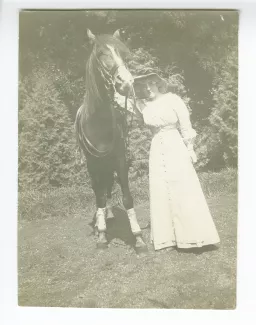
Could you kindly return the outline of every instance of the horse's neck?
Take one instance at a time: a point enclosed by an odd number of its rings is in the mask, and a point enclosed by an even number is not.
[[[115,99],[115,92],[112,83],[109,82],[107,85],[102,79],[101,81],[98,88],[99,90],[101,100],[98,103],[96,107],[96,108],[99,112],[103,111],[103,113],[106,113],[106,111],[110,112],[113,107]]]
[[[96,73],[97,77],[97,87],[100,97],[98,98],[94,98],[94,95],[89,94],[85,96],[84,108],[86,113],[86,119],[90,117],[97,116],[106,117],[112,115],[113,113],[115,97],[115,90],[111,80],[109,76],[106,76],[102,71],[98,70],[97,71]]]
[[[114,87],[112,82],[113,81],[108,78],[104,78],[102,75],[99,81],[98,86],[99,92],[101,97],[104,101],[113,102],[115,93]]]

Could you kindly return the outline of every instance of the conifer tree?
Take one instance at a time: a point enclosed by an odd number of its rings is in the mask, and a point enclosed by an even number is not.
[[[60,99],[59,93],[53,85],[53,79],[55,79],[53,68],[49,66],[45,68],[34,69],[33,74],[30,80],[30,93],[20,89],[20,104],[22,107],[19,112],[19,186],[28,188],[70,185],[75,182],[75,178],[83,175],[82,166],[76,165],[76,146],[72,123],[68,115],[68,110]]]
[[[213,97],[215,102],[215,106],[212,110],[209,120],[214,133],[218,133],[218,138],[221,144],[220,150],[222,151],[224,162],[228,165],[237,166],[238,145],[237,141],[238,133],[238,76],[237,49],[232,49],[229,54],[221,63],[219,74],[214,81]]]

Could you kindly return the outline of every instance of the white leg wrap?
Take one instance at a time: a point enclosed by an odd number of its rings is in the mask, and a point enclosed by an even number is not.
[[[139,234],[141,233],[141,229],[137,221],[137,219],[136,214],[134,209],[133,208],[128,210],[127,211],[127,212],[131,228],[133,234]]]
[[[98,208],[96,215],[96,226],[98,229],[98,231],[102,232],[106,231],[106,208]]]

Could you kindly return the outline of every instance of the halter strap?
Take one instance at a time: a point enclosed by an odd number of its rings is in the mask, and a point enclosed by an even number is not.
[[[112,77],[115,77],[117,72],[120,67],[124,66],[125,68],[125,65],[123,64],[119,65],[114,66],[110,71],[109,71]]]

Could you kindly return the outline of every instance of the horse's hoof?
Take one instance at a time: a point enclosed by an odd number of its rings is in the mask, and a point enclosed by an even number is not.
[[[135,248],[136,253],[139,254],[146,253],[148,252],[148,248],[146,244],[142,245],[141,243],[140,245],[136,245]]]
[[[108,248],[108,243],[106,238],[106,234],[103,232],[99,232],[99,236],[97,242],[97,248],[100,249],[104,249]]]
[[[143,247],[135,247],[136,254],[141,255],[139,254],[148,253],[148,249],[146,245]]]
[[[102,250],[109,248],[108,247],[108,243],[106,242],[97,242],[97,249]]]

